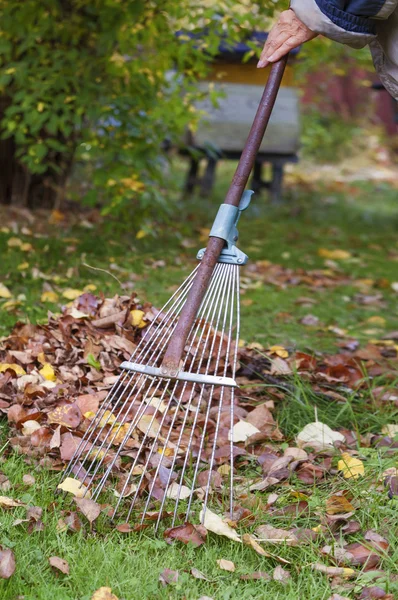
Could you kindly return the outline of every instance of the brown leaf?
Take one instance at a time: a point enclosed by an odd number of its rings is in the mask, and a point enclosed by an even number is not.
[[[349,553],[352,557],[349,562],[354,565],[359,565],[363,566],[365,570],[369,570],[374,568],[380,563],[381,559],[379,555],[372,551],[372,549],[363,545],[358,542],[354,542],[354,543],[344,546],[344,550]]]
[[[290,545],[297,545],[298,541],[297,537],[290,531],[273,527],[273,526],[266,524],[258,527],[256,530],[257,535],[260,537],[262,542],[266,542],[279,543]]]
[[[36,480],[35,479],[32,475],[28,474],[26,474],[24,475],[22,480],[24,484],[29,486],[34,485]]]
[[[290,573],[279,565],[274,569],[273,574],[273,580],[281,583],[284,585],[288,584],[291,577]]]
[[[59,519],[57,526],[57,531],[62,531],[66,529],[71,531],[76,532],[80,531],[82,527],[82,523],[77,513],[75,512],[68,512],[63,518]]]
[[[79,498],[75,497],[74,500],[77,505],[79,509],[89,521],[91,525],[92,522],[96,520],[101,512],[101,506],[94,501],[90,499],[86,498]]]
[[[160,573],[159,578],[159,580],[163,586],[169,585],[172,584],[176,584],[178,581],[179,573],[180,572],[169,569],[165,569]]]
[[[326,510],[327,514],[332,515],[350,512],[355,510],[354,506],[350,502],[343,493],[338,493],[340,494],[335,494],[330,496],[326,501]]]
[[[331,567],[324,565],[320,563],[313,563],[312,568],[317,571],[324,573],[332,577],[342,577],[348,579],[356,576],[356,572],[351,568],[337,567]]]
[[[35,506],[29,506],[27,509],[27,519],[35,521],[39,521],[40,520],[42,516],[43,510],[41,507]]]
[[[392,594],[387,594],[385,590],[377,586],[373,586],[371,587],[367,587],[363,588],[359,597],[359,600],[379,600],[377,599],[386,600],[394,600]]]
[[[8,579],[12,576],[15,571],[16,566],[14,553],[11,549],[4,547],[0,547],[0,578],[4,579]]]
[[[20,506],[24,506],[24,503],[18,500],[14,500],[14,499],[4,496],[0,496],[0,507],[3,508],[12,508]]]
[[[169,543],[173,540],[177,540],[185,544],[192,543],[196,547],[198,547],[205,543],[205,540],[192,523],[187,522],[183,524],[183,525],[171,528],[165,530],[164,535],[165,540]]]
[[[63,573],[68,575],[70,570],[69,569],[69,564],[65,560],[60,558],[56,556],[53,556],[48,559],[51,566],[56,569],[62,572]]]
[[[135,531],[131,527],[129,523],[123,523],[118,525],[114,528],[118,531],[122,533],[129,533],[133,531]]]
[[[216,561],[220,569],[231,572],[234,572],[236,568],[235,569],[235,565],[232,561],[225,559],[217,559]]]
[[[66,404],[58,406],[52,411],[47,414],[49,424],[50,423],[55,423],[61,425],[65,427],[74,429],[78,427],[81,421],[82,415],[78,406],[76,403],[71,404]]]
[[[195,568],[192,568],[190,572],[191,572],[191,575],[195,578],[207,581],[210,581],[202,572]]]

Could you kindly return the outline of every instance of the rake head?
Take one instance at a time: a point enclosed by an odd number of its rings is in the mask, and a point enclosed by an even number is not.
[[[234,424],[235,380],[239,333],[239,266],[235,264],[217,263],[185,344],[185,353],[177,373],[167,376],[163,374],[162,363],[166,350],[176,328],[199,267],[195,269],[158,314],[128,362],[122,363],[122,372],[97,413],[89,422],[87,429],[63,476],[80,480],[83,491],[90,489],[91,496],[95,501],[103,491],[111,491],[117,498],[113,516],[117,514],[126,521],[134,514],[134,519],[142,523],[148,518],[156,521],[156,530],[163,516],[170,516],[172,528],[177,522],[188,522],[196,497],[201,501],[203,523],[207,503],[215,495],[219,498],[221,489],[227,491],[229,507],[232,513],[233,501],[233,444],[230,432]],[[221,488],[221,475],[216,469],[222,464],[223,484]]]

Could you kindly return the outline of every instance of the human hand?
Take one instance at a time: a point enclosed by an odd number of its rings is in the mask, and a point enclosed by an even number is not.
[[[291,50],[305,42],[315,38],[318,34],[309,29],[306,25],[299,20],[291,8],[282,12],[277,22],[272,28],[265,44],[259,61],[256,67],[263,68],[269,64],[277,61]]]

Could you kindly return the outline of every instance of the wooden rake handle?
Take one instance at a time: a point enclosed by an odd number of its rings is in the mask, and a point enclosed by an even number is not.
[[[168,345],[161,367],[161,371],[164,376],[175,376],[178,372],[185,345],[190,331],[195,321],[198,310],[204,297],[217,261],[225,243],[223,239],[215,237],[210,237],[205,252],[182,310],[177,325]],[[285,56],[272,66],[271,70],[250,131],[229,189],[225,198],[224,203],[238,207],[252,169],[274,106],[287,62],[289,56]]]

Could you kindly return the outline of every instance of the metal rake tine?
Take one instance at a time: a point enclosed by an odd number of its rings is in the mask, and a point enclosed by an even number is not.
[[[126,369],[123,374],[120,375],[118,381],[114,383],[119,385],[113,394],[108,394],[108,398],[104,408],[102,407],[95,420],[94,420],[94,425],[90,424],[89,433],[86,438],[84,447],[78,452],[80,453],[75,452],[76,456],[80,457],[85,448],[90,441],[91,434],[95,431],[107,410],[109,410],[116,395],[121,386],[129,376],[130,379],[127,385],[131,384],[134,375],[129,375]],[[185,300],[185,292],[184,295],[179,296],[172,306],[171,308],[176,307],[179,311]],[[95,445],[106,425],[108,425],[111,415],[109,414],[104,424],[96,436],[95,440],[93,441],[93,445]],[[159,356],[166,345],[172,333],[171,331],[169,336],[161,349],[157,348],[150,358],[152,360],[157,350]],[[161,341],[162,341],[169,331],[171,327],[169,326],[165,332],[159,325],[155,333],[164,331]],[[76,474],[76,478],[86,462],[86,458],[84,458]],[[75,454],[71,459],[69,472],[73,469],[75,456]],[[144,359],[150,351],[150,347],[147,352],[144,353]],[[94,459],[95,461],[99,453],[97,453]],[[166,321],[167,313],[163,320]],[[142,355],[142,351],[139,356],[140,358]],[[144,345],[144,351],[146,348]],[[124,408],[126,402],[123,405]],[[129,395],[131,398],[131,393]],[[141,375],[139,379],[141,379]]]
[[[211,295],[216,293],[219,282],[222,282],[222,277],[224,269],[221,266],[214,275],[214,288],[210,285],[206,295],[202,307],[200,308],[199,315],[205,310],[208,302],[210,301]],[[152,455],[155,444],[154,442],[147,458],[146,464],[140,479],[137,490],[132,500],[128,515],[129,517],[135,504],[142,481]],[[167,438],[155,476],[149,493],[147,502],[143,512],[143,518],[144,518],[151,496],[158,472],[164,456],[165,449],[169,438]],[[200,319],[197,319],[196,331],[190,334],[191,340],[190,345],[185,357],[184,364],[185,365],[194,342],[197,341],[196,335],[201,326]],[[179,382],[177,380],[173,389],[169,403],[169,404],[163,414],[159,429],[159,433],[162,427],[174,394]],[[177,406],[173,422],[173,424],[180,405],[183,392],[181,392],[179,401],[177,401]],[[195,357],[199,348],[199,344],[197,344],[197,348],[195,352]],[[203,328],[203,332],[206,327],[207,323],[204,323]],[[134,466],[131,467],[130,472],[132,472]],[[139,454],[137,453],[136,461],[138,458]]]
[[[180,434],[176,446],[170,471],[165,487],[166,492],[167,492],[171,479],[174,467],[177,460],[179,450],[187,419],[189,414],[194,394],[195,386],[193,386],[185,410],[184,420],[180,427]],[[197,344],[197,348],[199,348],[199,344],[203,337],[203,333],[207,328],[206,338],[204,342],[202,351],[197,368],[197,373],[199,373],[204,360],[208,342],[211,334],[214,319],[217,312],[217,303],[216,303],[213,310],[211,321],[207,321],[204,325],[200,339]],[[205,386],[202,385],[198,401],[198,405],[195,411],[194,423],[193,424],[188,444],[188,450],[191,446],[194,432]],[[155,531],[157,531],[166,498],[166,493],[162,500],[158,518],[155,527]],[[178,506],[181,490],[183,483],[183,476],[180,480],[179,488],[175,500],[175,506]],[[207,361],[208,362],[207,371],[212,358],[212,350],[211,348]],[[173,429],[175,417],[169,428],[169,433]],[[213,348],[215,340],[217,334],[215,329],[214,334],[212,348]],[[185,389],[185,385],[180,396],[181,399]],[[188,457],[188,453],[186,453],[186,458]]]
[[[213,338],[210,347],[207,363],[205,370],[205,374],[207,374],[213,357],[213,352],[217,337],[217,329],[223,306],[223,296],[220,294],[221,304],[216,304],[211,323],[209,324],[207,337],[203,349],[202,354],[203,358],[207,349],[207,345],[212,328],[212,324],[218,307],[218,315],[216,319],[216,325],[213,329]],[[202,385],[200,391],[197,407],[196,409],[188,443],[188,449],[190,449],[193,441],[193,437],[195,432],[197,420],[199,415],[205,389],[205,385]],[[186,468],[189,457],[189,453],[187,451],[180,476],[180,482],[175,504],[172,526],[174,526],[177,513],[180,495]],[[228,284],[228,277],[225,277],[224,282],[224,289]],[[198,373],[200,370],[201,364],[196,368]],[[200,458],[201,450],[199,453],[199,460]]]
[[[209,474],[203,506],[202,522],[204,520],[210,488],[211,482],[211,475],[213,467],[215,454],[222,409],[225,390],[224,385],[221,390],[218,408],[216,426],[213,443],[211,456],[209,464]],[[234,295],[232,292],[231,298],[228,339],[225,359],[224,372],[224,377],[226,374],[228,369],[229,353],[230,353],[234,311]],[[220,352],[221,350],[221,341],[220,343]],[[217,365],[215,371],[217,373]],[[234,274],[234,281],[235,279],[235,272]],[[232,431],[230,436],[232,438]],[[219,361],[220,354],[218,358]]]
[[[117,458],[117,457],[121,450],[123,445],[128,438],[134,428],[133,426],[130,426],[125,438],[119,448],[119,450],[116,454],[112,462],[109,466],[100,483],[104,480],[105,481],[107,477],[110,472],[113,465]],[[150,424],[148,426],[143,440],[137,453],[137,456],[130,470],[130,472],[125,485],[126,486],[131,473],[134,469],[134,467],[142,449],[145,440],[156,415],[154,414]],[[172,393],[169,403],[170,404],[175,389],[178,384],[178,380]],[[165,394],[165,389],[163,394],[158,405],[159,406]],[[189,350],[187,351],[185,362],[186,362],[189,354]],[[163,380],[159,378],[158,383],[158,387]],[[164,421],[163,417],[159,431],[160,434],[161,427]],[[200,327],[200,319],[198,322],[197,328]],[[169,405],[165,411],[165,417],[169,407]],[[154,442],[152,447],[154,447],[157,437]],[[138,490],[141,485],[141,480],[139,485]],[[192,348],[194,337],[191,346]],[[143,412],[145,412],[146,406],[145,408]],[[136,422],[138,423],[138,419]]]
[[[213,401],[214,385],[213,385],[209,394],[209,400],[205,418],[205,424],[203,428],[202,434],[200,438],[200,445],[198,455],[196,462],[192,484],[192,489],[194,489],[197,476],[200,464],[200,461],[206,435],[212,401]],[[224,311],[224,316],[222,330],[220,334],[220,342],[214,372],[217,373],[221,352],[224,332],[226,319],[226,308]],[[188,521],[192,503],[193,496],[192,495],[189,497],[185,520]],[[228,307],[230,287],[228,287],[227,298],[225,303]],[[202,521],[203,523],[204,513],[203,511]],[[231,270],[229,274],[231,274]]]
[[[114,384],[108,394],[106,401],[97,414],[86,431],[81,441],[64,472],[64,478],[72,471],[75,465],[75,460],[81,456],[88,444],[91,434],[97,428],[98,424],[102,419],[107,410],[112,406],[113,401],[129,374],[125,369],[120,375],[118,379]],[[173,310],[178,304],[182,304],[191,286],[198,267],[196,267],[184,282],[175,292],[161,310],[162,313],[166,307],[175,297],[176,299],[163,317],[160,323],[156,325],[155,336],[151,337],[148,341],[142,338],[131,356],[131,360],[135,355],[142,344],[144,346],[137,358],[142,357],[142,351],[146,349],[146,342],[150,341],[154,343],[157,337],[156,333],[161,331],[161,324],[166,321]],[[150,347],[144,355],[145,356],[149,353]],[[81,470],[82,464],[76,475],[76,477]],[[153,321],[147,331],[154,325]]]

